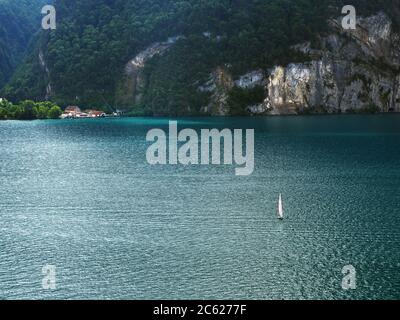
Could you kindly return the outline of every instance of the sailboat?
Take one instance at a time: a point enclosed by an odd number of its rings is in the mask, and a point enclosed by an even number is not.
[[[278,219],[283,220],[284,218],[284,212],[283,207],[282,194],[279,195],[278,208]]]

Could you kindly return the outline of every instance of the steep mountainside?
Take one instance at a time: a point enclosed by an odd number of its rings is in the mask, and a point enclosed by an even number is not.
[[[339,18],[345,1],[337,0],[107,0],[55,0],[58,22],[56,31],[42,31],[29,57],[16,73],[1,94],[14,101],[25,99],[50,99],[62,105],[75,104],[86,106],[123,109],[138,114],[160,115],[209,114],[213,115],[309,113],[316,112],[400,111],[399,74],[399,34],[400,0],[353,1],[359,15],[357,31],[343,31]]]
[[[330,28],[329,33],[325,36],[320,38],[317,47],[308,42],[292,47],[310,57],[310,61],[299,63],[291,63],[285,66],[280,65],[264,70],[256,70],[240,77],[237,81],[221,82],[221,72],[225,78],[231,77],[228,70],[222,70],[210,76],[210,81],[206,87],[200,88],[214,94],[206,111],[216,114],[227,114],[232,113],[231,106],[235,104],[234,100],[229,100],[230,93],[240,91],[245,92],[257,87],[262,91],[259,102],[254,104],[245,101],[242,106],[248,113],[257,114],[278,114],[364,112],[400,112],[400,34],[394,31],[392,22],[385,13],[381,12],[375,15],[365,18],[359,18],[357,31],[344,31],[341,26],[341,20],[329,20]]]
[[[400,34],[393,32],[392,21],[382,12],[376,15],[359,20],[359,25],[356,31],[343,31],[340,21],[330,20],[332,33],[322,38],[319,49],[314,49],[309,43],[297,48],[313,57],[312,61],[305,63],[291,64],[286,67],[277,66],[271,70],[267,82],[267,97],[263,104],[264,108],[273,113],[324,112],[332,112],[379,111],[386,112],[393,111],[400,112]]]
[[[7,82],[14,71],[23,58],[30,39],[40,27],[40,19],[41,9],[44,3],[49,3],[49,1],[41,0],[0,0],[0,88]]]

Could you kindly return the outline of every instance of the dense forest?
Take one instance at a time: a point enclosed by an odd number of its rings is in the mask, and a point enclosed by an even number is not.
[[[140,52],[153,43],[177,36],[183,36],[166,54],[154,56],[147,64],[144,71],[146,84],[142,100],[138,106],[132,101],[131,109],[150,114],[156,105],[164,113],[179,114],[183,107],[189,106],[196,112],[208,97],[197,89],[217,66],[228,66],[234,77],[251,70],[270,67],[276,64],[284,65],[290,62],[305,61],[309,58],[292,50],[290,46],[309,40],[317,46],[319,37],[327,31],[327,18],[339,16],[346,1],[338,0],[54,0],[57,11],[57,31],[42,30],[36,35],[23,64],[17,70],[10,81],[2,90],[0,95],[14,102],[29,99],[37,101],[47,98],[60,105],[76,104],[106,109],[117,107],[118,93],[117,86],[123,77],[126,63]],[[12,2],[22,10],[1,11],[4,0],[0,0],[0,85],[5,82],[21,56],[29,33],[35,33],[34,24],[38,10],[28,19],[30,7],[22,0]],[[359,9],[360,15],[385,10],[398,24],[399,16],[399,0],[354,0],[353,4]],[[232,94],[233,105],[236,99],[249,99],[239,92]],[[10,31],[3,26],[17,30],[9,41]],[[25,20],[22,31],[19,21],[21,15]],[[3,23],[3,18],[10,19],[11,23]],[[47,85],[51,81],[51,91]],[[43,61],[37,58],[43,55]]]

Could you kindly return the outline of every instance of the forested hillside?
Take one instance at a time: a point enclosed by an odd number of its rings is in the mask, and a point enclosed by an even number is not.
[[[0,89],[7,81],[15,69],[22,60],[29,42],[33,36],[40,27],[40,19],[41,9],[44,3],[49,3],[49,1],[41,0],[0,0]]]
[[[47,98],[61,105],[74,104],[104,108],[123,108],[137,113],[154,114],[197,114],[210,98],[210,92],[199,89],[218,68],[226,68],[234,79],[252,70],[266,70],[276,65],[309,61],[310,56],[293,49],[293,45],[308,41],[317,48],[321,37],[328,32],[328,18],[340,16],[342,7],[347,1],[334,0],[56,0],[57,18],[57,31],[42,31],[25,62],[14,75],[11,81],[0,94],[13,101],[28,99],[40,100]],[[127,92],[120,92],[126,77],[127,62],[154,43],[166,41],[170,37],[179,37],[175,44],[163,53],[152,56],[146,63],[140,79],[141,99],[123,101],[119,98]],[[393,18],[394,25],[398,24],[399,14],[399,0],[360,0],[351,2],[357,7],[359,14],[367,15],[383,11]],[[0,49],[1,64],[7,66],[3,69],[8,75],[16,61],[8,53],[22,50],[21,44],[25,43],[27,30],[33,30],[32,20],[16,33],[23,34],[7,45],[7,35],[0,34],[0,40],[3,44]],[[264,97],[257,87],[251,91],[245,92],[239,91],[230,93],[231,104],[238,105],[239,114],[242,100],[251,105]],[[20,14],[23,18],[27,13],[21,10]],[[10,25],[18,30],[23,27]],[[4,11],[0,14],[8,16]]]

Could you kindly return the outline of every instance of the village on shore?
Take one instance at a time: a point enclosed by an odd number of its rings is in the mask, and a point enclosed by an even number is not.
[[[83,111],[77,106],[68,106],[61,115],[60,118],[63,119],[75,119],[96,118],[117,117],[121,116],[121,112],[117,111],[112,113],[113,114],[108,114],[103,111],[102,111],[91,109]]]
[[[4,98],[0,98],[0,120],[31,120],[54,119],[76,119],[99,118],[119,117],[123,115],[123,112],[115,108],[112,113],[107,113],[103,111],[95,109],[88,109],[83,111],[77,106],[67,106],[64,110],[56,104],[50,101],[36,102],[32,100],[25,100],[15,104]]]

